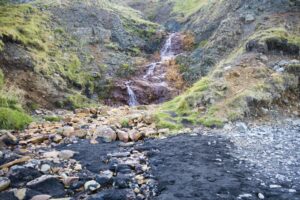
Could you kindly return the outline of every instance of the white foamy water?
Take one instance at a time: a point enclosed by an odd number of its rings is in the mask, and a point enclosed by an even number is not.
[[[129,84],[131,83],[128,82],[126,83],[127,91],[129,98],[128,102],[129,106],[135,106],[139,105],[139,101],[138,103],[137,98],[134,92],[130,86]]]

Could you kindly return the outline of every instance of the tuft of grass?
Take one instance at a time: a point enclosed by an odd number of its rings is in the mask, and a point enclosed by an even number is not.
[[[62,117],[56,116],[46,116],[43,118],[47,121],[52,122],[58,122],[62,120]]]
[[[129,128],[130,127],[129,124],[129,120],[127,119],[123,119],[121,122],[121,126],[124,128]]]
[[[64,105],[61,105],[72,109],[83,108],[91,107],[95,107],[96,105],[93,101],[89,99],[85,96],[79,93],[74,93],[76,94],[69,95],[66,100],[62,103]]]
[[[28,124],[32,122],[32,118],[28,115],[22,112],[8,108],[0,108],[0,129],[18,129],[16,130],[24,129]]]

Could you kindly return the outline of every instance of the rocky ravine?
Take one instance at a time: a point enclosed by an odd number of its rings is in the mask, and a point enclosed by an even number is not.
[[[100,199],[109,200],[142,199],[258,199],[300,199],[299,170],[300,158],[298,154],[300,143],[299,137],[300,127],[300,119],[289,119],[275,124],[249,124],[247,128],[245,123],[228,124],[222,129],[211,129],[203,128],[184,131],[187,133],[167,138],[163,137],[155,139],[140,139],[161,134],[167,134],[168,130],[158,130],[152,122],[150,117],[149,110],[133,110],[126,107],[117,109],[108,110],[104,107],[97,109],[84,109],[78,110],[74,113],[56,113],[64,117],[61,122],[49,122],[33,123],[23,132],[6,132],[1,135],[1,158],[0,199],[35,199],[33,200],[62,198],[69,199]],[[118,117],[129,119],[118,126]],[[117,139],[122,141],[113,141]]]

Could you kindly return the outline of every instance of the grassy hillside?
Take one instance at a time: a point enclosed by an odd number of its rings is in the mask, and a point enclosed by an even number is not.
[[[58,87],[64,90],[65,94],[69,95],[65,103],[60,101],[59,105],[63,104],[78,107],[78,102],[82,102],[83,99],[89,100],[84,96],[87,90],[89,94],[102,93],[103,88],[109,88],[108,86],[99,84],[95,87],[95,82],[101,82],[107,84],[105,80],[107,78],[106,73],[112,74],[117,76],[117,70],[106,64],[106,60],[102,57],[107,57],[113,52],[116,56],[116,61],[122,63],[123,59],[129,60],[128,65],[131,61],[130,58],[143,53],[143,49],[134,43],[130,46],[121,47],[117,42],[109,41],[96,47],[90,42],[84,42],[74,36],[72,32],[68,29],[69,23],[63,24],[64,16],[60,16],[54,11],[58,9],[65,10],[67,14],[69,8],[78,7],[83,10],[89,6],[93,6],[95,14],[101,14],[101,9],[107,11],[108,17],[120,18],[122,25],[120,26],[112,24],[113,30],[107,30],[107,32],[112,31],[114,35],[119,34],[123,39],[119,38],[120,41],[128,42],[130,40],[134,42],[138,39],[140,45],[145,45],[144,43],[160,44],[155,38],[156,31],[159,27],[159,25],[143,19],[141,13],[127,6],[113,3],[105,0],[89,1],[81,2],[67,1],[61,2],[49,0],[50,1],[34,1],[29,4],[7,4],[0,6],[0,51],[5,51],[5,43],[12,43],[19,44],[31,58],[31,64],[35,73],[39,74],[39,76],[44,77],[53,82],[53,90]],[[126,38],[126,36],[135,37],[134,39]],[[103,52],[100,56],[98,52]],[[91,13],[90,18],[94,17]],[[82,26],[85,26],[84,21]]]

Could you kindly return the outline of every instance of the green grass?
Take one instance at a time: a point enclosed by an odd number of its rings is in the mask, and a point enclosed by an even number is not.
[[[73,94],[68,96],[66,100],[62,103],[63,105],[61,106],[66,107],[71,109],[84,108],[88,108],[86,107],[92,108],[90,107],[95,107],[97,106],[93,101],[89,99],[85,96],[79,93],[75,93]]]
[[[300,34],[293,34],[289,32],[284,28],[280,27],[276,28],[271,28],[269,29],[256,31],[250,38],[251,39],[259,39],[259,41],[264,42],[269,39],[275,38],[282,39],[286,39],[290,44],[294,44],[300,47]]]
[[[122,129],[123,128],[129,128],[130,127],[129,124],[129,120],[127,119],[123,119],[121,122]]]
[[[28,47],[43,51],[47,49],[47,46],[45,40],[48,36],[43,27],[45,27],[45,20],[47,20],[47,16],[45,14],[41,14],[38,10],[29,5],[23,4],[19,5],[10,5],[0,6],[0,49],[3,48],[3,42],[1,38],[7,38],[11,40],[22,44]]]
[[[123,64],[118,68],[116,73],[118,77],[127,77],[131,76],[135,74],[137,69],[136,68],[135,66],[128,64]]]
[[[31,117],[27,115],[24,111],[22,107],[23,101],[23,95],[24,97],[23,91],[22,91],[17,88],[4,85],[4,76],[1,70],[0,71],[0,129],[22,129],[31,122]]]
[[[185,122],[191,125],[203,124],[206,125],[211,126],[213,125],[220,126],[220,121],[216,119],[213,119],[213,115],[208,118],[210,119],[202,118],[201,117],[198,112],[195,108],[197,107],[197,103],[203,96],[205,91],[209,89],[211,83],[210,78],[206,77],[201,79],[201,80],[197,82],[189,89],[181,95],[168,102],[162,104],[158,111],[155,113],[156,121],[159,127],[164,127],[172,129],[179,129],[183,127]],[[215,124],[212,123],[215,122]]]
[[[22,112],[8,108],[0,108],[0,129],[18,129],[16,130],[24,129],[31,121],[32,123],[32,118],[26,114]]]
[[[78,45],[65,31],[62,27],[52,27],[50,21],[50,14],[45,11],[41,11],[28,4],[19,4],[15,5],[7,5],[0,7],[0,51],[4,46],[3,39],[7,39],[23,45],[28,51],[33,61],[35,72],[39,73],[51,79],[57,79],[57,82],[65,82],[70,88],[74,87],[77,89],[83,89],[89,86],[89,90],[93,90],[94,86],[93,83],[93,79],[89,73],[82,68],[87,63],[82,63],[78,57],[77,49],[66,48]],[[65,47],[63,52],[61,46]],[[89,58],[86,62],[90,62]],[[56,76],[58,73],[60,77]]]
[[[175,5],[174,4],[173,11],[175,13],[180,13],[184,14],[185,17],[188,17],[201,9],[201,8],[209,3],[209,0],[171,0]]]
[[[58,122],[62,120],[62,117],[56,116],[46,116],[43,118],[47,121],[52,122]]]

